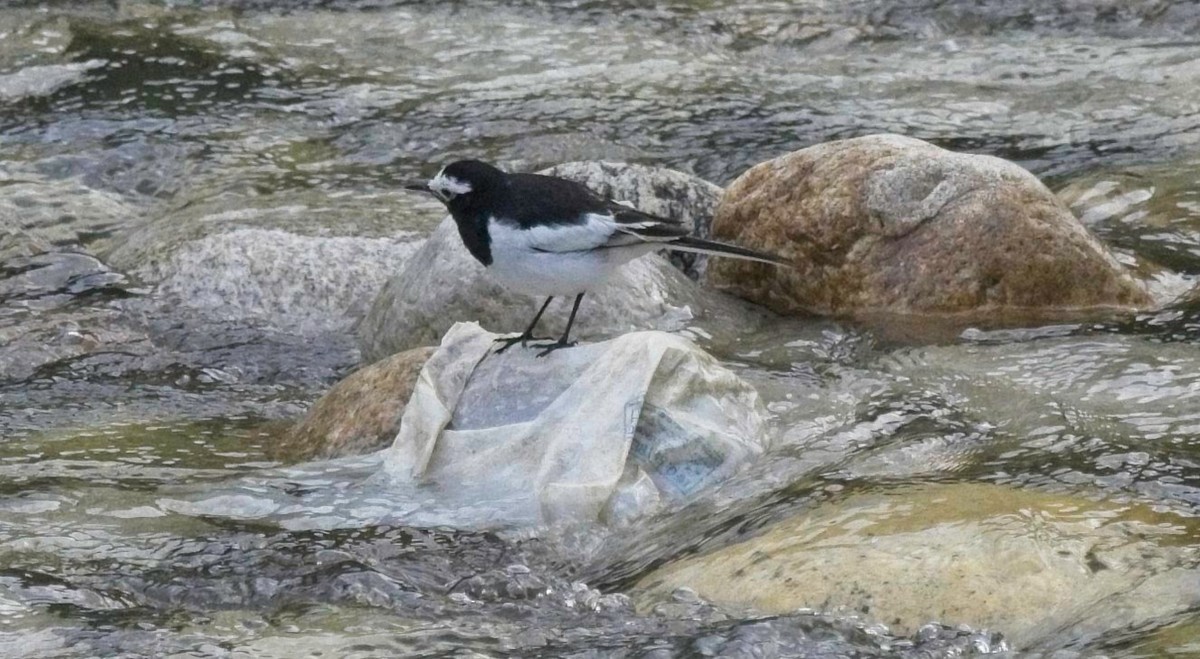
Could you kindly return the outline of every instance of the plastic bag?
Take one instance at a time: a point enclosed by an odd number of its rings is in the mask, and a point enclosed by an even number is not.
[[[456,499],[467,495],[479,506],[496,505],[499,514],[545,523],[567,520],[627,521],[656,508],[662,501],[679,502],[731,475],[739,466],[762,453],[769,443],[764,410],[755,390],[686,339],[661,332],[635,332],[608,341],[554,352],[538,359],[537,350],[517,348],[495,355],[495,336],[473,323],[459,323],[448,331],[436,353],[426,363],[404,413],[396,441],[385,457],[384,470],[391,478],[452,491]]]

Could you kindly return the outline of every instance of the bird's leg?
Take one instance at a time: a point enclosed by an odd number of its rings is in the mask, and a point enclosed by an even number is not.
[[[519,342],[524,348],[529,340],[543,340],[532,335],[543,313],[554,298],[552,296],[547,298],[539,310],[526,330],[516,337],[499,338],[495,340],[499,343],[504,343],[503,347],[496,351],[496,355],[502,353],[513,345]]]
[[[585,293],[581,293],[576,296],[568,321],[565,331],[558,341],[550,345],[536,356],[542,357],[556,350],[574,346],[575,342],[569,342],[569,334],[571,329],[577,312]]]

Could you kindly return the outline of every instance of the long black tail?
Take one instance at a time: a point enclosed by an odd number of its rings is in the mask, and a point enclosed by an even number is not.
[[[689,236],[683,236],[669,242],[665,246],[671,250],[697,253],[742,259],[782,266],[791,266],[792,264],[786,260],[773,255],[744,248],[739,246],[701,239]]]

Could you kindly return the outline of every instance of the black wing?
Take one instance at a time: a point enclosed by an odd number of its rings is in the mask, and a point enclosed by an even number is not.
[[[501,214],[505,217],[514,220],[522,230],[545,225],[569,225],[586,223],[588,214],[608,214],[608,202],[582,184],[556,177],[533,174],[510,174],[508,178],[511,191],[509,205]]]
[[[615,201],[608,201],[606,210],[611,214],[616,229],[606,246],[614,247],[649,242],[670,242],[689,235],[689,229],[678,220],[661,217],[645,213]]]
[[[689,235],[688,228],[677,220],[651,215],[617,201],[603,198],[583,184],[555,177],[531,174],[514,174],[509,177],[512,193],[513,205],[504,215],[516,221],[521,228],[528,229],[537,226],[547,226],[566,230],[571,227],[590,225],[589,239],[584,239],[585,246],[578,239],[560,241],[563,249],[555,249],[549,244],[542,248],[548,251],[571,251],[604,247],[618,247],[650,242],[667,242]]]

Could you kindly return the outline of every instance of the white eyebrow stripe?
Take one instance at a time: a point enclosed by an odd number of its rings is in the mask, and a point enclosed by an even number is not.
[[[452,176],[445,175],[444,170],[438,173],[434,178],[429,181],[428,188],[435,190],[442,190],[456,195],[468,193],[472,191],[471,185],[465,181]]]

